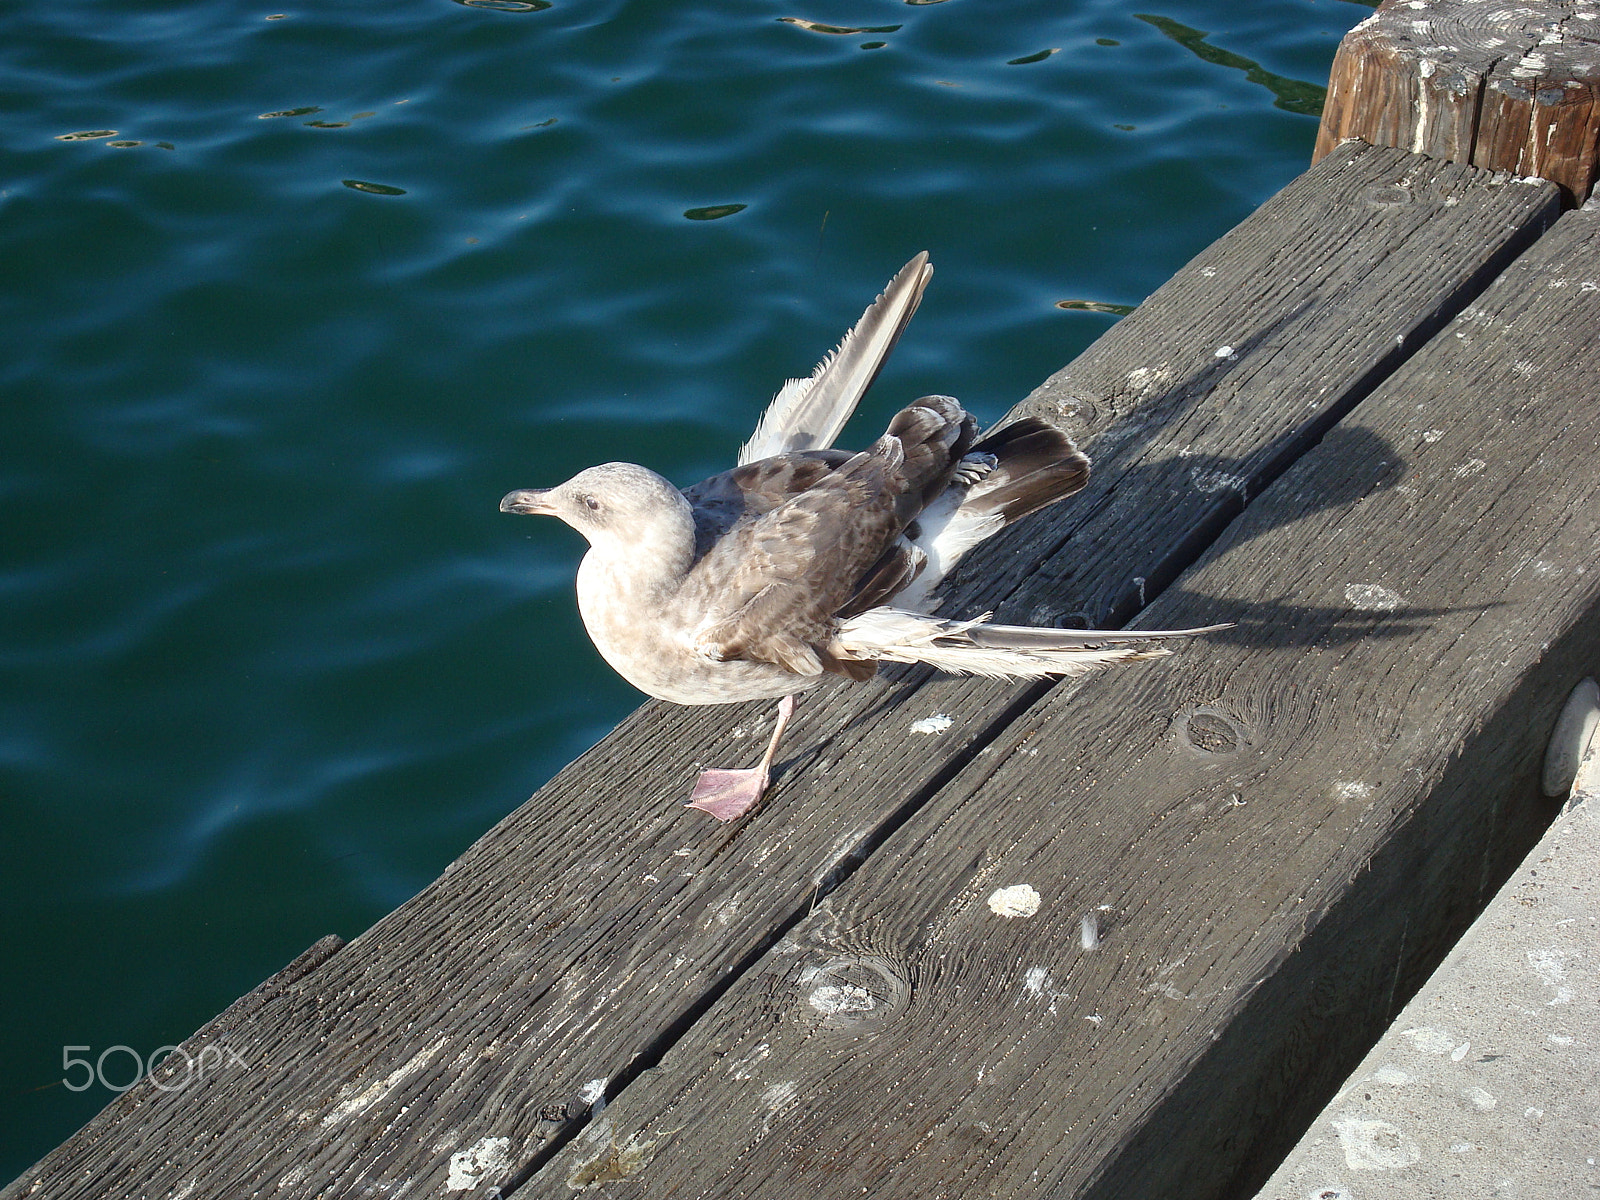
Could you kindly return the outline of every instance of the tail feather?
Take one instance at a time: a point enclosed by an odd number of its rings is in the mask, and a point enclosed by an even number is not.
[[[971,453],[993,455],[997,461],[994,469],[971,486],[960,508],[972,516],[998,512],[1008,525],[1082,489],[1089,479],[1089,461],[1066,434],[1038,418],[1025,418],[986,437],[974,446]]]
[[[788,381],[769,405],[751,437],[740,450],[739,465],[786,453],[830,447],[881,369],[915,311],[933,271],[925,251],[906,264],[833,351],[825,357],[809,378]]]
[[[932,594],[968,550],[1012,523],[1083,489],[1089,477],[1089,461],[1066,434],[1038,418],[1025,418],[991,434],[972,446],[957,473],[957,481],[921,514],[914,542],[927,560],[927,568],[894,600],[899,608],[921,611],[932,606]],[[964,486],[959,481],[970,467],[972,481]]]
[[[1078,676],[1111,664],[1162,656],[1171,652],[1156,642],[1218,631],[1232,626],[1217,625],[1185,630],[1136,630],[1114,631],[1075,630],[989,625],[986,617],[968,621],[954,621],[882,606],[843,622],[830,650],[836,657],[927,664],[947,673],[1033,679],[1051,676]]]
[[[1023,626],[990,625],[985,620],[971,623],[965,633],[978,645],[1000,648],[1028,649],[1033,648],[1048,649],[1095,648],[1188,638],[1234,628],[1232,622],[1178,630],[1086,630]]]

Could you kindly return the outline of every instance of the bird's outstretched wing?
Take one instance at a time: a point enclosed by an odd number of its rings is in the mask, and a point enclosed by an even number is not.
[[[809,378],[788,381],[769,405],[738,457],[741,465],[782,454],[830,447],[867,389],[872,384],[917,307],[933,271],[925,251],[906,264],[834,350],[824,358]]]

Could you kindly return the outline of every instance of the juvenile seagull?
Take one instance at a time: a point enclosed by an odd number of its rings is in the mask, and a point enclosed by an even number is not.
[[[511,491],[499,504],[503,512],[557,516],[584,535],[590,546],[576,574],[579,609],[597,650],[626,680],[651,696],[688,706],[782,697],[772,737],[757,768],[702,771],[689,804],[724,822],[742,815],[761,798],[797,693],[832,675],[865,681],[882,661],[925,663],[947,672],[1013,678],[1076,675],[1103,665],[1165,654],[1154,642],[1218,629],[1112,632],[1003,626],[929,616],[930,593],[968,549],[1001,528],[1083,488],[1090,463],[1066,435],[1039,419],[1025,418],[979,440],[975,420],[948,396],[925,396],[899,412],[873,446],[856,454],[829,448],[912,317],[933,270],[925,252],[909,262],[809,379],[789,381],[776,395],[733,469],[682,490],[644,467],[618,462],[592,467],[553,489]]]

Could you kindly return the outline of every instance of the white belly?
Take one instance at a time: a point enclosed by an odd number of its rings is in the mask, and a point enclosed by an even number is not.
[[[724,662],[711,659],[698,650],[693,636],[703,623],[703,614],[685,612],[668,597],[632,594],[593,552],[586,555],[576,576],[579,608],[592,642],[611,667],[636,688],[653,697],[678,704],[697,705],[777,698],[815,686],[822,676],[798,676],[773,664],[737,660]]]

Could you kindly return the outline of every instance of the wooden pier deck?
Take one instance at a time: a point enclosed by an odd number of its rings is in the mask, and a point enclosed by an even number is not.
[[[346,946],[330,937],[220,1016],[0,1197],[564,1196],[579,1188],[619,1197],[1230,1197],[1257,1186],[1554,816],[1539,790],[1540,763],[1557,710],[1600,651],[1600,417],[1592,349],[1600,340],[1600,212],[1561,212],[1557,186],[1353,142],[1338,146],[1017,407],[1069,427],[1096,462],[1089,489],[975,552],[945,608],[1048,624],[1239,624],[1170,658],[1078,681],[1024,686],[903,671],[805,698],[765,806],[726,828],[681,807],[697,763],[747,756],[766,731],[766,705],[689,710],[648,703],[471,848],[437,882]]]

